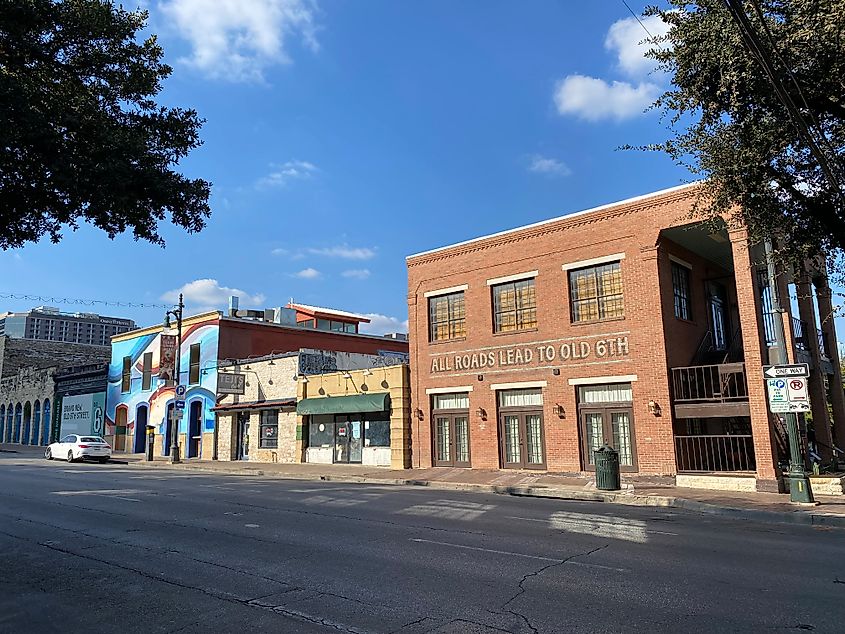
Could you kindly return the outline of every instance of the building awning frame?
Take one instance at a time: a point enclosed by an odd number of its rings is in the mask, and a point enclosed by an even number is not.
[[[390,406],[388,393],[375,393],[344,396],[316,398],[307,398],[300,400],[297,404],[297,415],[337,414],[341,414],[388,411]]]

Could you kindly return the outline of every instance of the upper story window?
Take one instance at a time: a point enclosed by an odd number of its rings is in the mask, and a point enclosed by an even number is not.
[[[578,323],[604,320],[624,317],[624,309],[622,279],[620,261],[603,264],[576,269],[569,271],[569,281],[572,321]]]
[[[200,343],[190,345],[189,364],[189,384],[198,384],[200,381]]]
[[[143,354],[142,369],[142,390],[148,390],[151,388],[152,366],[153,352],[148,352]]]
[[[335,320],[323,319],[316,319],[316,329],[335,332],[358,333],[358,324],[353,322],[344,322]]]
[[[128,356],[123,358],[121,385],[121,393],[127,393],[131,391],[131,367],[132,361],[131,357]]]
[[[464,292],[460,291],[437,296],[429,297],[429,341],[441,341],[466,337],[466,321]]]
[[[671,264],[674,304],[674,314],[676,318],[687,320],[691,320],[690,293],[690,269],[674,261]]]
[[[492,285],[494,333],[513,332],[537,327],[536,298],[534,278],[515,281]]]

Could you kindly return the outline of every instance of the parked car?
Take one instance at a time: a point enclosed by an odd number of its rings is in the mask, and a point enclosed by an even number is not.
[[[51,444],[46,448],[45,458],[49,460],[63,458],[71,462],[87,458],[96,460],[103,464],[111,458],[111,447],[99,436],[84,436],[71,434],[65,437],[59,441]]]

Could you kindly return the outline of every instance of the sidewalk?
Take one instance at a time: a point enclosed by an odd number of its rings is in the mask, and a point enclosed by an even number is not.
[[[624,484],[621,492],[597,491],[592,481],[579,475],[450,468],[445,467],[401,470],[353,465],[321,464],[288,464],[187,460],[178,465],[170,465],[166,458],[157,457],[153,462],[146,462],[139,454],[115,454],[114,459],[149,468],[186,470],[231,475],[284,479],[332,481],[387,485],[425,486],[433,489],[470,491],[519,496],[605,502],[635,506],[670,507],[746,520],[774,523],[800,524],[824,527],[845,527],[845,496],[816,496],[819,506],[807,507],[789,504],[789,495],[770,493],[746,493],[683,488],[645,483]]]
[[[399,470],[355,465],[319,464],[288,464],[187,460],[178,465],[171,465],[166,458],[158,457],[152,462],[146,462],[143,455],[116,453],[112,462],[136,467],[294,480],[316,480],[387,485],[424,486],[432,489],[468,491],[519,496],[602,502],[636,506],[669,507],[739,519],[778,524],[797,524],[845,528],[845,496],[815,496],[820,505],[812,507],[795,506],[789,503],[789,495],[768,493],[745,493],[662,486],[647,482],[623,483],[624,490],[617,492],[598,491],[591,480],[576,474],[555,474],[520,471],[438,468]],[[0,456],[34,459],[43,456],[44,448],[0,443]]]

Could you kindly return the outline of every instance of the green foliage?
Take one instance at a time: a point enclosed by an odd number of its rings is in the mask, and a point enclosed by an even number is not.
[[[157,225],[169,213],[172,222],[190,232],[201,231],[210,212],[208,202],[211,184],[201,179],[189,179],[171,169],[192,149],[201,145],[199,130],[203,122],[194,110],[159,106],[154,100],[172,69],[162,62],[163,52],[153,36],[139,43],[136,38],[149,16],[143,11],[128,12],[106,0],[4,0],[0,2],[0,227],[0,249],[14,248],[47,235],[56,243],[64,226],[77,227],[80,220],[94,224],[112,237],[131,228],[135,238],[163,244]]]
[[[827,159],[820,162],[790,111],[779,98],[773,84],[756,57],[750,53],[742,32],[723,0],[668,0],[670,9],[648,8],[647,15],[658,15],[671,26],[667,37],[657,40],[650,54],[671,78],[671,86],[654,105],[663,112],[673,138],[649,148],[661,150],[705,180],[698,209],[709,216],[726,215],[745,222],[753,238],[777,237],[791,260],[822,252],[837,257],[845,247],[845,220],[843,155],[845,148],[845,7],[843,0],[744,0],[746,15],[782,85],[796,104]],[[835,177],[832,183],[823,167],[830,165]]]

